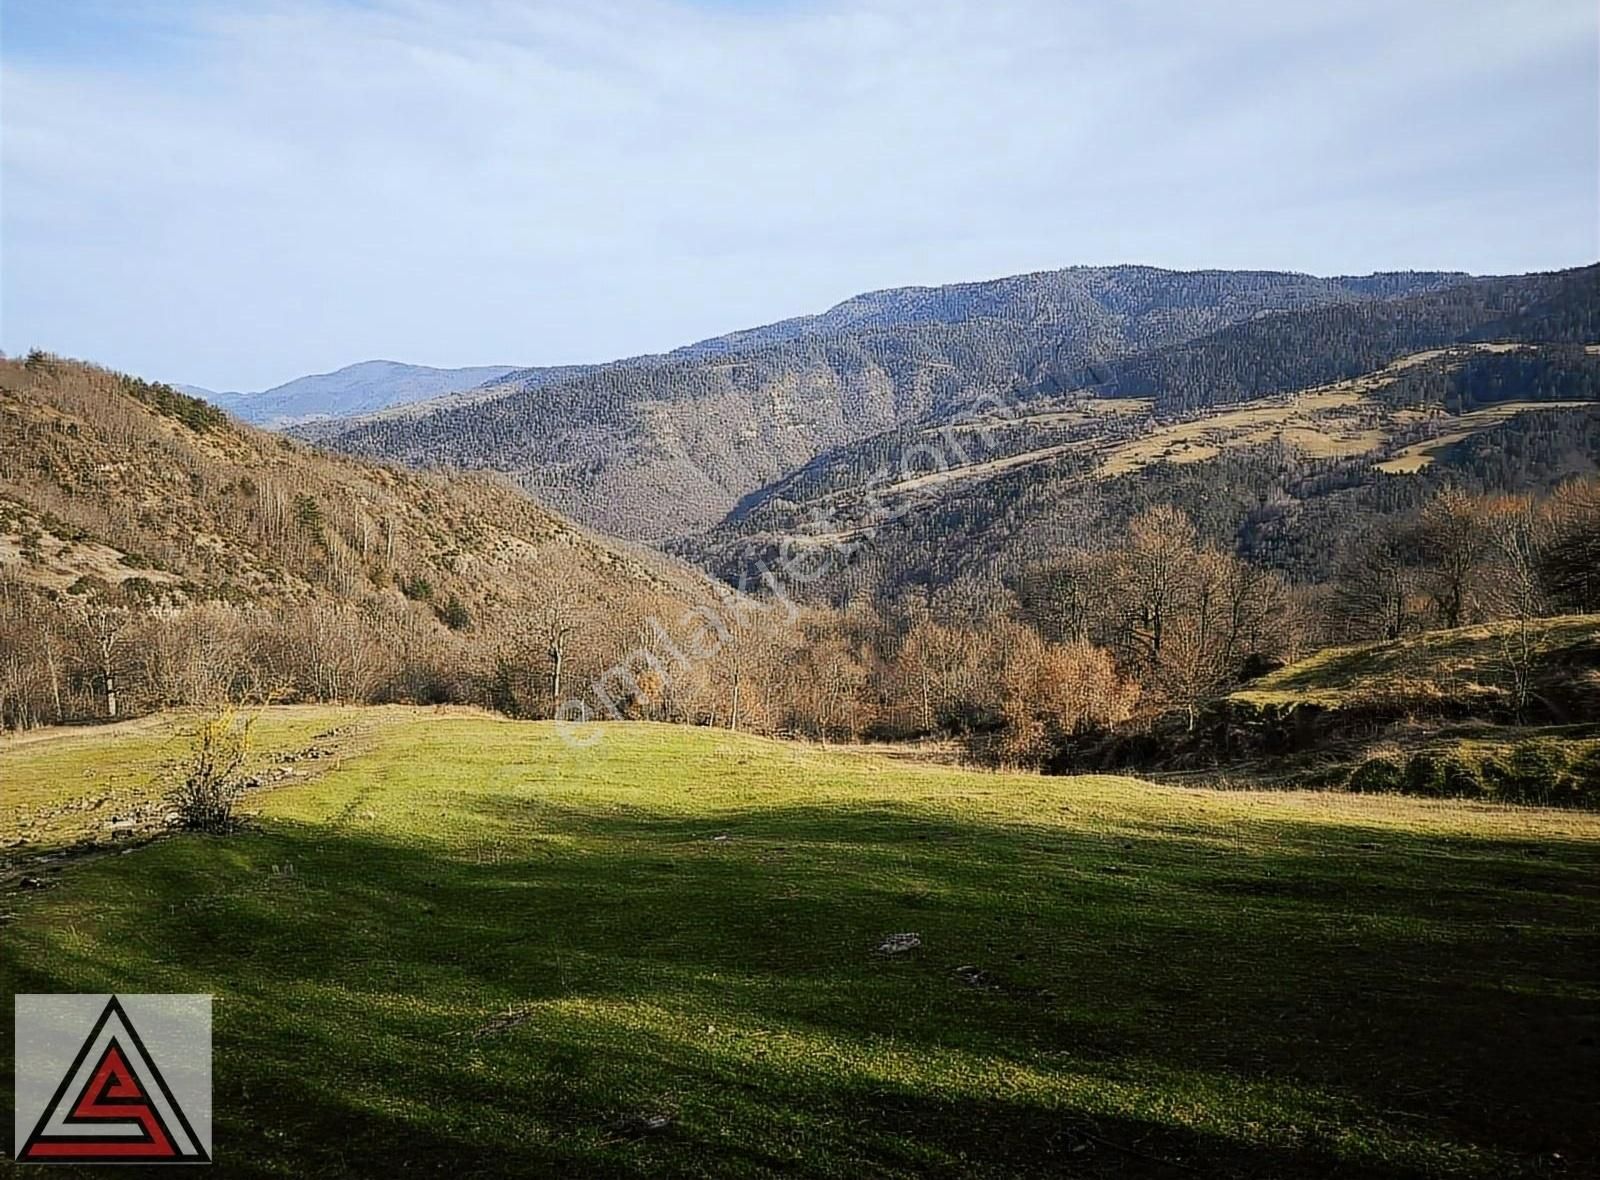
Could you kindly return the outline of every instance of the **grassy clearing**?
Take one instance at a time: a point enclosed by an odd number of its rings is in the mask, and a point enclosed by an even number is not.
[[[1193,419],[1157,427],[1133,440],[1116,444],[1107,451],[1098,474],[1104,477],[1123,476],[1156,462],[1193,463],[1216,457],[1223,449],[1257,445],[1280,439],[1318,457],[1366,453],[1382,443],[1387,433],[1374,425],[1375,411],[1358,390],[1345,384],[1279,397],[1267,398],[1207,413]]]
[[[695,730],[619,724],[593,750],[572,751],[546,725],[379,709],[361,720],[359,750],[313,779],[259,796],[259,830],[234,838],[179,837],[66,870],[57,888],[6,898],[0,983],[6,990],[197,990],[217,993],[217,1156],[232,1176],[639,1175],[1536,1176],[1594,1168],[1600,816],[1390,798],[1183,791],[1104,776],[1063,779],[981,774]],[[90,783],[122,764],[150,735],[135,727],[20,746],[4,764],[5,791],[54,792],[37,774]],[[893,959],[874,952],[887,933],[919,933],[921,948]],[[271,718],[324,731],[346,718],[296,709]]]
[[[0,738],[0,849],[19,846],[55,848],[104,837],[106,825],[113,817],[146,814],[159,807],[186,752],[186,735],[195,719],[170,713],[105,726],[41,730]],[[307,708],[277,708],[259,715],[253,733],[253,753],[246,772],[260,772],[309,745],[321,734],[352,727],[360,718],[379,718],[382,710]],[[286,770],[285,778],[304,775],[305,769]]]
[[[1454,429],[1435,437],[1403,448],[1391,458],[1375,465],[1377,470],[1390,474],[1413,474],[1426,468],[1451,447],[1522,413],[1586,407],[1596,403],[1585,401],[1550,401],[1546,402],[1514,402],[1502,403],[1469,412],[1454,418]]]
[[[1265,676],[1228,698],[1233,701],[1258,706],[1312,705],[1332,709],[1389,702],[1422,704],[1442,700],[1492,703],[1505,697],[1507,674],[1506,639],[1516,631],[1516,623],[1497,623],[1426,633],[1390,642],[1329,648]],[[1534,653],[1539,666],[1559,664],[1600,649],[1600,615],[1565,615],[1534,622]]]

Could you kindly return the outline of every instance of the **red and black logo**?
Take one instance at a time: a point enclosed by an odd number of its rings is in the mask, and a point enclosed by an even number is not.
[[[210,1163],[210,1158],[116,996],[112,996],[17,1156],[18,1162],[61,1163]]]

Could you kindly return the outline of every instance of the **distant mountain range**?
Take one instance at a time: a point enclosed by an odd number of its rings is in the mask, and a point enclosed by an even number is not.
[[[547,503],[597,528],[636,540],[658,541],[710,529],[748,496],[828,451],[914,422],[948,419],[988,393],[1038,389],[1052,382],[1093,385],[1114,361],[1189,341],[1263,314],[1378,301],[1441,290],[1466,281],[1469,276],[1429,271],[1326,278],[1285,272],[1171,271],[1143,266],[1069,268],[934,288],[899,288],[856,296],[824,312],[702,341],[668,353],[567,370],[520,370],[497,378],[495,395],[443,400],[421,412],[408,411],[320,424],[304,433],[338,449],[410,463],[492,468],[510,474]]]
[[[643,541],[655,547],[644,581],[686,571],[659,550],[736,585],[807,550],[828,557],[826,573],[807,580],[800,597],[840,605],[868,598],[897,609],[947,593],[1010,594],[1061,554],[1100,547],[1150,505],[1179,506],[1210,543],[1306,587],[1328,583],[1347,543],[1450,486],[1483,493],[1536,491],[1600,471],[1600,265],[1522,276],[1477,277],[1430,271],[1329,278],[1278,272],[1181,272],[1126,266],[1061,270],[937,288],[904,288],[857,296],[827,311],[690,344],[664,354],[567,367],[436,369],[375,360],[252,394],[208,395],[214,407],[159,387],[30,355],[11,375],[32,400],[68,399],[38,419],[110,405],[101,442],[110,449],[128,398],[275,473],[274,522],[315,484],[330,505],[389,498],[390,477],[358,459],[503,473],[541,503],[531,505],[503,480],[475,481],[456,506],[463,534],[485,513],[507,520],[505,553],[540,535],[581,537],[561,516],[601,532],[581,573],[595,579]],[[63,490],[40,499],[11,495],[42,523],[50,512],[128,556],[159,557],[175,579],[251,595],[278,594],[269,570],[303,564],[340,596],[350,589],[348,549],[364,558],[403,510],[425,518],[454,477],[418,475],[405,500],[353,525],[343,550],[316,528],[264,564],[242,532],[224,561],[194,539],[231,535],[232,517],[195,511],[176,523],[139,506],[177,503],[161,481],[194,465],[163,444],[142,486],[107,495],[101,524],[69,516],[84,500],[70,473],[116,471],[109,450],[25,458],[16,485],[55,462]],[[432,533],[384,577],[430,576],[476,612],[500,609],[474,563],[494,555]],[[265,479],[240,468],[194,488],[197,505],[225,496],[257,503]],[[216,406],[346,454],[330,457],[290,443],[282,455]],[[79,558],[65,549],[49,577],[69,585]],[[150,428],[200,446],[170,422]]]
[[[181,391],[208,401],[249,422],[278,428],[322,419],[352,416],[468,390],[493,382],[516,370],[514,366],[477,366],[448,370],[379,359],[349,365],[330,373],[305,376],[265,390],[253,392],[217,392],[193,386],[177,386]]]
[[[1194,339],[1151,349],[1083,371],[1064,367],[1017,391],[1003,413],[934,414],[834,448],[744,498],[716,527],[667,546],[730,582],[775,564],[786,546],[844,541],[860,553],[810,589],[840,604],[861,592],[896,597],[908,588],[971,581],[993,585],[1117,530],[1150,503],[1178,503],[1219,544],[1304,582],[1327,580],[1342,543],[1380,516],[1414,507],[1445,484],[1491,492],[1536,491],[1600,465],[1600,266],[1562,272],[1466,281],[1397,298],[1346,302],[1258,315]]]
[[[897,599],[913,588],[1010,579],[1156,501],[1180,503],[1217,542],[1296,578],[1325,580],[1341,539],[1451,482],[1491,491],[1542,487],[1600,463],[1600,365],[1600,267],[1487,279],[1441,271],[1326,278],[1283,272],[1176,271],[1120,266],[1072,268],[934,288],[900,288],[858,295],[827,310],[690,344],[664,354],[559,368],[439,370],[373,363],[286,385],[227,407],[333,449],[414,465],[503,471],[550,507],[615,536],[653,543],[735,583],[797,544],[871,542],[809,592],[839,604],[860,593]]]

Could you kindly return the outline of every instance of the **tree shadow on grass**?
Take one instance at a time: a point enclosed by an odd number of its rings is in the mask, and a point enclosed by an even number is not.
[[[218,992],[218,1110],[232,1174],[762,1174],[1183,1175],[1180,1163],[1209,1175],[1424,1175],[1429,1164],[1389,1159],[1379,1172],[1336,1137],[1415,1139],[1414,1156],[1504,1150],[1530,1176],[1553,1150],[1579,1168],[1595,1158],[1594,846],[1580,841],[1430,840],[1337,825],[1274,823],[1277,839],[1223,851],[1202,833],[1073,830],[940,819],[898,806],[753,808],[709,818],[639,811],[593,814],[510,793],[469,798],[483,843],[395,842],[368,831],[280,824],[235,840],[182,839],[84,869],[16,930],[0,979],[11,990],[197,990]],[[971,1092],[996,1063],[1060,1082],[1058,1102]],[[1168,1123],[1129,1113],[1127,1096],[1183,1087],[1173,1106],[1217,1104]],[[662,1137],[632,1138],[616,1121],[655,1102],[676,1105],[681,1116]],[[1210,1112],[1225,1126],[1299,1119],[1270,1146],[1202,1129]],[[902,959],[875,954],[876,941],[894,930],[918,930],[924,946]],[[776,1037],[771,1059],[750,1049],[750,1037]],[[898,1081],[863,1081],[892,1068],[909,1073]]]
[[[1262,1180],[1325,1175],[1350,1180],[1425,1180],[1432,1168],[1395,1162],[1353,1163],[1313,1136],[1293,1146],[1263,1146],[1137,1118],[1099,1116],[1017,1100],[939,1097],[907,1090],[839,1088],[825,1104],[786,1118],[778,1135],[731,1134],[714,1117],[670,1123],[659,1135],[629,1134],[616,1121],[577,1111],[567,1119],[530,1118],[525,1138],[498,1142],[420,1127],[412,1120],[352,1108],[314,1092],[298,1095],[300,1107],[317,1113],[296,1126],[296,1145],[274,1156],[221,1150],[218,1159],[228,1175],[256,1178],[291,1176],[358,1177],[392,1170],[404,1175],[463,1177],[550,1176],[621,1177],[788,1176],[825,1177],[989,1177],[1178,1178],[1198,1175]]]

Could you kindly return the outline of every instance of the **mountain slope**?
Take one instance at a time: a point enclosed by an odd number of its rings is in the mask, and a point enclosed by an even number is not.
[[[826,574],[807,585],[809,593],[841,604],[860,592],[895,598],[908,587],[968,582],[994,584],[1066,550],[1096,544],[1149,504],[1179,503],[1214,541],[1302,580],[1327,579],[1341,541],[1375,517],[1414,506],[1443,483],[1505,492],[1539,488],[1600,467],[1600,354],[1579,346],[1478,343],[1414,354],[1357,379],[1184,413],[1165,408],[1154,398],[1054,397],[1014,403],[1012,413],[941,425],[901,427],[826,454],[745,500],[717,527],[672,548],[733,583],[752,577],[793,550],[813,551]]]
[[[28,636],[45,635],[57,616],[65,632],[78,608],[102,602],[141,619],[198,611],[191,625],[156,630],[163,643],[176,632],[215,630],[264,654],[244,662],[240,674],[265,666],[303,668],[296,693],[315,699],[344,695],[350,685],[320,680],[326,667],[390,668],[393,684],[370,691],[380,699],[480,699],[453,685],[490,669],[548,608],[560,607],[575,636],[567,660],[573,682],[596,675],[636,642],[637,629],[651,616],[672,618],[717,594],[706,578],[671,558],[601,538],[560,517],[501,480],[411,472],[314,449],[297,441],[240,424],[214,407],[176,391],[82,364],[36,354],[0,364],[0,625],[14,606]],[[269,654],[279,649],[312,654],[283,660]]]
[[[1073,374],[1065,384],[1097,382],[1102,392],[1117,396],[1153,398],[1160,409],[1181,412],[1351,378],[1385,365],[1405,354],[1466,341],[1589,342],[1600,340],[1600,265],[1559,272],[1479,280],[1392,301],[1353,303],[1307,310],[1278,312],[1222,329],[1203,338],[1167,346],[1111,364],[1106,375]]]
[[[305,376],[259,392],[216,393],[185,386],[185,391],[208,400],[247,421],[270,426],[282,426],[315,419],[353,415],[467,390],[498,380],[514,370],[512,366],[481,366],[453,369],[442,369],[375,359],[346,366],[334,372]]]
[[[1034,385],[1054,373],[1086,370],[1139,351],[1183,341],[1271,309],[1369,300],[1446,287],[1462,276],[1409,274],[1330,279],[1270,272],[1173,272],[1144,267],[1075,268],[942,288],[909,288],[862,295],[824,313],[700,342],[668,354],[595,367],[552,383],[534,370],[502,379],[517,392],[425,413],[319,428],[318,437],[339,449],[412,463],[494,468],[511,474],[554,507],[607,531],[637,539],[659,540],[709,527],[753,491],[832,448],[931,416],[949,418],[977,401]]]

